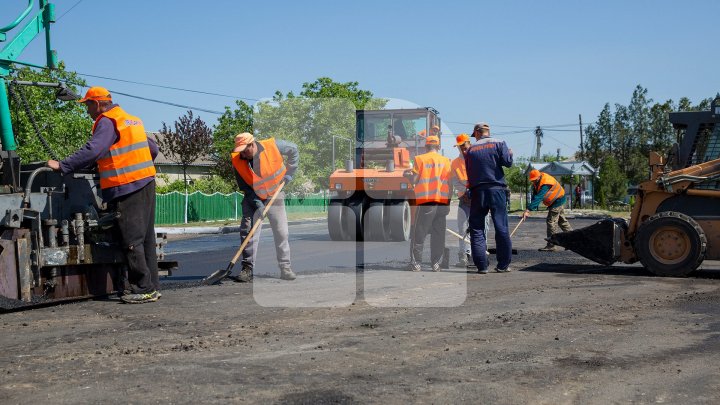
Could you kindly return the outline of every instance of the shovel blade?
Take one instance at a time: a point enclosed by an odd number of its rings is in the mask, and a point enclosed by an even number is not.
[[[497,249],[495,248],[489,248],[488,251],[491,254],[497,254]],[[517,255],[518,253],[517,249],[513,248],[512,250],[512,254],[514,255]]]
[[[219,269],[203,279],[201,283],[204,285],[212,285],[219,284],[222,280],[230,274],[230,269]]]

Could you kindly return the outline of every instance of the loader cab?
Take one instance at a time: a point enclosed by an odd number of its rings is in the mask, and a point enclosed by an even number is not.
[[[427,134],[440,135],[439,131],[433,128],[441,128],[441,121],[436,110],[428,107],[416,109],[375,110],[356,110],[356,141],[355,165],[359,168],[369,168],[375,166],[382,166],[387,159],[392,159],[393,149],[403,148],[407,150],[410,159],[419,154],[425,153],[424,145]]]

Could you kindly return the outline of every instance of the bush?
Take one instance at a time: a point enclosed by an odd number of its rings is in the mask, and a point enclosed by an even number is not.
[[[187,190],[188,193],[201,192],[207,194],[219,193],[226,194],[234,193],[232,192],[236,191],[236,185],[218,176],[209,176],[191,180]],[[185,193],[185,186],[182,180],[177,180],[157,187],[157,193],[161,194],[170,193],[174,191],[181,193]],[[164,175],[166,180],[168,178]]]

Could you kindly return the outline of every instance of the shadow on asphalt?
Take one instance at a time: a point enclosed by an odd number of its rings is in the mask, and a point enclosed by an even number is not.
[[[541,263],[518,270],[521,271],[568,274],[600,274],[622,276],[650,278],[659,277],[650,273],[642,267],[634,266],[615,266],[593,265],[565,264],[549,263]],[[689,275],[688,278],[713,279],[720,279],[720,271],[712,270],[697,270]]]

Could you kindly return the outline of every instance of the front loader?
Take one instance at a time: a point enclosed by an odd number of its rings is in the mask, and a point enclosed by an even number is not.
[[[644,267],[654,274],[662,276],[686,276],[698,268],[703,260],[720,260],[720,96],[712,102],[710,111],[670,113],[669,119],[678,133],[679,140],[665,158],[652,151],[649,158],[650,179],[640,184],[629,222],[619,218],[607,219],[585,228],[553,235],[549,242],[562,246],[596,262],[607,265],[620,261],[629,264],[640,261]]]

